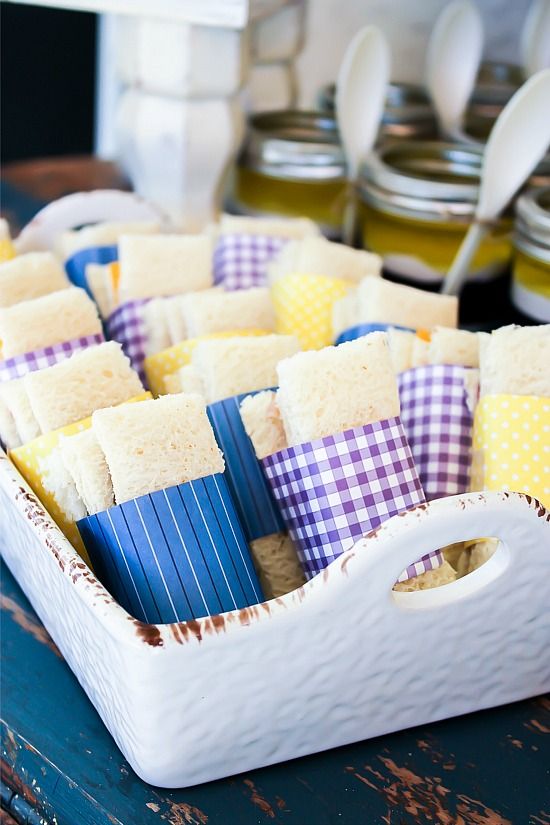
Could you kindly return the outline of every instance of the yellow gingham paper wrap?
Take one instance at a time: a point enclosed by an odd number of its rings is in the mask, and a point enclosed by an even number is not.
[[[291,334],[296,335],[303,349],[320,349],[333,343],[332,311],[335,302],[346,295],[353,286],[349,281],[324,276],[295,273],[282,276],[273,283],[271,291],[276,321],[276,332],[282,334]]]
[[[240,336],[260,336],[270,334],[266,331],[259,329],[247,329],[219,332],[185,340],[167,349],[147,357],[144,362],[144,367],[146,378],[146,383],[151,392],[156,396],[166,394],[167,391],[164,380],[166,376],[175,374],[181,367],[190,364],[193,351],[199,342],[213,339]]]
[[[76,524],[65,516],[52,493],[46,489],[44,476],[48,469],[48,459],[62,438],[71,436],[90,428],[93,419],[90,417],[40,436],[24,445],[9,451],[9,457],[69,541],[86,562],[90,564],[89,559]],[[147,392],[133,398],[123,403],[132,403],[151,398],[151,394]]]
[[[502,394],[485,396],[478,403],[474,420],[473,443],[474,456],[472,478],[472,489],[502,490],[527,493],[538,499],[545,507],[550,507],[550,398]]]
[[[11,240],[8,238],[0,239],[0,263],[8,261],[12,259],[16,256],[16,251]]]

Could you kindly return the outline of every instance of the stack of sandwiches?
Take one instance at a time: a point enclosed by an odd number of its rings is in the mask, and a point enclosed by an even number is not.
[[[489,335],[458,330],[458,300],[384,281],[379,256],[328,242],[308,220],[261,220],[224,216],[217,227],[202,235],[162,235],[158,223],[104,224],[64,234],[57,244],[69,272],[84,266],[83,289],[72,285],[53,252],[32,252],[0,263],[0,436],[12,459],[78,549],[89,543],[97,570],[118,599],[135,615],[140,609],[128,596],[122,573],[113,574],[113,545],[100,546],[98,535],[134,509],[141,514],[132,542],[142,528],[179,585],[158,598],[180,607],[155,614],[142,609],[143,620],[170,621],[249,604],[293,591],[392,514],[432,497],[459,492],[469,486],[474,414],[472,488],[520,490],[550,502],[550,483],[543,453],[547,449],[550,405],[550,327],[504,328]],[[440,586],[476,568],[494,552],[495,540],[485,539],[424,555],[400,576],[395,589],[412,590]],[[224,570],[223,552],[239,572],[235,583],[237,598],[224,590],[197,607],[185,583],[189,549],[201,530],[197,548],[208,576]],[[468,472],[459,489],[432,489],[424,464],[467,462]],[[460,457],[447,446],[454,414],[460,415]],[[79,255],[108,248],[103,264]],[[189,510],[193,496],[204,499],[198,510]],[[156,401],[144,390],[143,376],[156,396]],[[102,320],[112,341],[104,343]],[[228,527],[220,532],[222,508]],[[199,527],[186,521],[192,511]],[[210,547],[207,535],[219,536]]]

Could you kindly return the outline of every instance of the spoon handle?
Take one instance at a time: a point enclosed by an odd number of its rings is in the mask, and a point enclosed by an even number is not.
[[[357,225],[357,199],[354,187],[350,183],[342,216],[342,237],[343,243],[353,247],[355,242],[356,229]]]
[[[470,263],[483,239],[489,231],[489,226],[483,223],[473,222],[470,226],[457,252],[440,290],[442,294],[453,295],[459,295],[461,291],[467,276]]]

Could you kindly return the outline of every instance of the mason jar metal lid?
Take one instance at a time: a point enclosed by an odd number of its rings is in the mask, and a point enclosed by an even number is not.
[[[520,67],[515,65],[501,62],[483,62],[480,68],[467,110],[465,120],[467,133],[478,139],[485,139],[488,135],[494,122],[503,108],[524,81]]]
[[[545,261],[550,263],[550,186],[545,188],[529,190],[519,198],[516,204],[516,219],[514,239],[514,243],[517,248]]]
[[[503,62],[491,61],[484,61],[481,65],[476,80],[476,84],[472,93],[472,101],[499,104],[503,106],[523,83],[525,79],[519,66]]]
[[[428,142],[408,141],[385,145],[371,153],[362,170],[360,185],[360,193],[363,200],[381,211],[424,220],[469,220],[473,214],[478,195],[482,153],[482,146],[432,141]]]
[[[340,144],[336,120],[328,113],[284,110],[258,114],[250,117],[248,132],[239,160],[240,164],[257,172],[279,178],[307,181],[314,181],[338,179],[345,177],[346,170],[343,150]]]
[[[404,138],[421,137],[433,137],[437,131],[437,126],[433,109],[428,96],[421,86],[405,83],[395,83],[388,84],[385,107],[381,127],[381,138],[400,137]],[[335,84],[323,88],[319,94],[318,102],[321,109],[332,113],[335,109]]]

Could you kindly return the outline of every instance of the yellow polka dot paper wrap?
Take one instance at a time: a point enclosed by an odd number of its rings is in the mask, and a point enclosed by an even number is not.
[[[0,239],[0,263],[8,261],[12,259],[16,256],[16,251],[11,240],[8,238]]]
[[[9,457],[69,541],[86,562],[90,563],[79,532],[75,522],[69,519],[62,510],[49,488],[48,476],[52,469],[49,461],[55,448],[64,437],[71,436],[90,428],[92,419],[89,417],[80,421],[43,435],[24,445],[9,451]],[[126,404],[152,398],[149,392],[131,399]]]
[[[283,276],[274,282],[271,289],[275,315],[277,333],[296,335],[303,349],[319,349],[333,343],[332,311],[335,302],[346,295],[353,286],[350,282],[325,276],[294,273]]]
[[[472,489],[502,490],[526,493],[536,498],[546,507],[550,509],[550,398],[542,397],[506,395],[483,396],[477,407],[474,420],[473,445]]]
[[[214,333],[185,340],[167,349],[147,357],[144,362],[144,367],[146,379],[146,385],[155,396],[166,394],[167,391],[164,380],[166,376],[175,374],[181,367],[190,364],[193,351],[199,342],[213,339],[240,336],[260,336],[270,334],[266,331],[258,329],[249,329],[245,330],[237,330]]]

